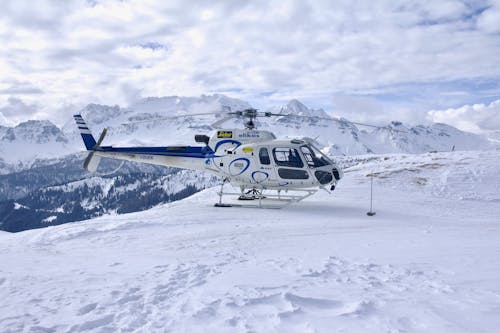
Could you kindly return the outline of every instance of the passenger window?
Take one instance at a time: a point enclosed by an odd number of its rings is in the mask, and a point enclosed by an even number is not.
[[[269,165],[270,163],[270,159],[269,155],[268,150],[267,148],[260,148],[259,153],[259,155],[260,163],[264,165]]]
[[[274,159],[277,165],[280,166],[302,168],[304,165],[301,159],[297,150],[293,148],[274,148],[273,151]]]

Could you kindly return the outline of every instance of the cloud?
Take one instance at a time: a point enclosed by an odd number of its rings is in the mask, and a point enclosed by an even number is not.
[[[466,105],[456,108],[450,108],[443,110],[432,110],[428,112],[428,119],[434,122],[440,122],[450,124],[460,129],[480,134],[487,133],[491,131],[500,131],[500,98],[488,104],[480,104]]]
[[[478,28],[488,33],[496,34],[500,32],[500,24],[499,26],[500,18],[500,2],[496,0],[489,9],[485,11],[478,17],[477,24]]]
[[[53,111],[64,105],[82,105],[90,102],[125,105],[134,101],[137,96],[197,95],[230,90],[232,96],[247,99],[254,104],[263,106],[290,98],[301,98],[317,106],[334,107],[341,102],[331,102],[337,96],[350,96],[355,99],[363,98],[363,92],[373,91],[365,97],[378,103],[376,108],[366,108],[361,117],[390,120],[399,115],[408,120],[425,119],[425,110],[463,103],[483,102],[481,93],[476,90],[454,90],[463,94],[440,95],[424,87],[435,86],[457,81],[480,82],[500,79],[498,28],[498,4],[487,1],[464,2],[447,0],[426,2],[410,0],[403,3],[391,1],[360,2],[346,1],[317,1],[310,3],[299,1],[212,2],[204,0],[186,2],[178,0],[166,1],[145,0],[113,1],[28,1],[7,2],[0,13],[0,42],[3,47],[0,59],[3,81],[31,82],[32,89],[5,85],[0,92],[5,98],[19,96],[28,105],[38,105],[40,114],[54,118]],[[387,87],[403,86],[413,86],[415,93],[407,93],[410,89],[390,92],[396,101],[387,99]],[[400,101],[403,95],[408,102]]]
[[[38,94],[42,94],[43,92],[42,90],[28,82],[18,82],[16,81],[9,85],[4,88],[0,88],[0,94],[3,95],[23,95]]]
[[[18,122],[21,119],[29,119],[37,113],[38,109],[37,105],[33,104],[26,104],[23,100],[13,97],[9,97],[6,104],[0,107],[0,113],[2,113],[2,117],[6,118],[10,121]]]

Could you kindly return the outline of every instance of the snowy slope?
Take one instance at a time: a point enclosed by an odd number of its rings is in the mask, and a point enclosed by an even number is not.
[[[496,332],[500,324],[500,193],[496,190],[500,180],[499,151],[489,152],[463,152],[409,155],[362,156],[343,160],[343,164],[352,166],[333,195],[321,192],[301,203],[282,210],[214,208],[215,189],[206,190],[187,199],[139,213],[104,217],[88,221],[13,234],[0,233],[0,332],[333,332]],[[369,189],[367,173],[375,174],[375,217],[366,217]]]
[[[376,129],[369,133],[363,134],[363,141],[368,142],[372,150],[378,153],[392,153],[396,152],[405,153],[419,153],[433,151],[469,150],[486,149],[491,149],[490,142],[484,138],[474,134],[461,131],[451,126],[440,123],[435,123],[428,126],[419,125],[411,128],[405,126],[399,122],[392,122],[391,127],[405,132],[393,132],[382,129]]]

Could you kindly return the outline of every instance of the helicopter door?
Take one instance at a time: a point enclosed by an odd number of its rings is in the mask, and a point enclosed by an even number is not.
[[[293,180],[304,180],[309,178],[309,174],[307,170],[304,169],[304,164],[301,158],[297,149],[289,147],[277,147],[273,149],[273,154],[274,160],[278,168],[278,174],[282,179]]]
[[[258,159],[260,166],[257,171],[252,173],[252,179],[257,183],[262,183],[266,181],[275,180],[276,178],[273,166],[271,164],[271,160],[268,147],[259,147],[258,152]]]

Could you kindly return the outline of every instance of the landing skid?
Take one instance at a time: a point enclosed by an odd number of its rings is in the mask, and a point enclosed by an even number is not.
[[[280,209],[291,204],[299,202],[317,192],[317,189],[298,189],[276,190],[277,194],[272,194],[269,190],[253,189],[245,193],[243,191],[239,193],[237,192],[228,192],[224,191],[224,182],[223,182],[220,189],[217,193],[219,196],[219,202],[214,205],[216,207],[232,207],[255,208],[276,209]],[[233,197],[233,201],[239,200],[241,202],[223,202],[223,197]],[[243,200],[246,203],[242,203]]]
[[[233,205],[229,204],[220,203],[216,203],[215,202],[214,207],[233,207]]]

